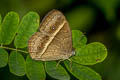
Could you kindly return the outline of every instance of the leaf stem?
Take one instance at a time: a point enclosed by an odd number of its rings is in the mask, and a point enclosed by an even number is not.
[[[4,48],[5,49],[17,51],[25,53],[29,53],[26,51],[25,51],[13,48],[2,46],[0,46],[0,48]]]

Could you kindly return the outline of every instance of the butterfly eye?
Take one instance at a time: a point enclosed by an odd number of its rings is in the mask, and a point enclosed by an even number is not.
[[[52,30],[56,30],[55,29],[54,25],[53,27],[51,27]]]

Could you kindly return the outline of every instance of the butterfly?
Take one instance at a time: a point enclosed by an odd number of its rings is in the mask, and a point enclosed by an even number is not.
[[[53,10],[51,11],[45,16],[40,25],[39,32],[34,33],[30,38],[28,42],[28,52],[29,52],[32,59],[37,60],[46,61],[59,60],[63,59],[61,60],[70,59],[68,58],[75,54],[72,47],[72,33],[70,28],[68,22],[65,17],[60,11],[56,10]]]

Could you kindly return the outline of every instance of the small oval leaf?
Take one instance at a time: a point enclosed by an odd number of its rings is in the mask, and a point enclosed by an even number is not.
[[[77,78],[77,79],[82,80],[102,80],[99,74],[97,73],[93,70],[89,68],[76,63],[68,64],[70,63],[66,60],[65,62],[64,60],[64,63],[69,72]],[[70,65],[71,65],[71,66],[70,67]]]
[[[21,22],[19,26],[18,33],[18,34],[15,39],[14,44],[17,48],[23,48],[27,47],[27,44],[30,37],[34,32],[36,32],[39,26],[39,15],[35,12],[30,12],[23,17]]]
[[[9,12],[5,17],[2,23],[1,28],[1,34],[2,44],[5,45],[9,45],[12,41],[13,40],[18,28],[19,20],[19,15],[15,12]]]
[[[31,80],[45,80],[45,76],[46,78],[44,67],[42,62],[40,61],[36,61],[32,59],[31,58],[28,54],[26,61],[26,73],[27,77]]]
[[[86,37],[81,31],[77,30],[72,30],[72,36],[73,44],[73,48],[81,47],[85,45],[86,45],[87,41],[87,38]]]
[[[72,61],[80,64],[87,65],[92,65],[103,61],[107,56],[107,51],[106,47],[102,44],[98,42],[93,42],[95,43],[91,43],[87,45],[80,48],[77,48],[76,50],[76,54],[73,58],[72,56]]]
[[[57,63],[54,61],[48,61],[50,62],[45,62],[45,67],[46,71],[48,74],[49,75],[54,78],[60,80],[70,80],[70,77],[66,71],[60,64],[57,66],[56,67]]]
[[[8,59],[8,55],[7,51],[1,48],[0,49],[0,68],[3,67],[5,67],[7,65]]]
[[[18,76],[22,76],[25,75],[25,61],[23,56],[19,53],[15,51],[13,51],[10,53],[9,60],[9,66],[10,72]]]
[[[2,40],[1,35],[1,31],[2,33],[1,28],[1,26],[2,18],[0,14],[0,45],[2,42],[1,38]]]

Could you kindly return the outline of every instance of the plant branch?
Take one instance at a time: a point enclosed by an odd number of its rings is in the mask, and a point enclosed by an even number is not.
[[[2,46],[0,46],[0,48],[4,48],[5,49],[17,51],[25,53],[29,53],[26,51],[25,51],[13,48]]]

